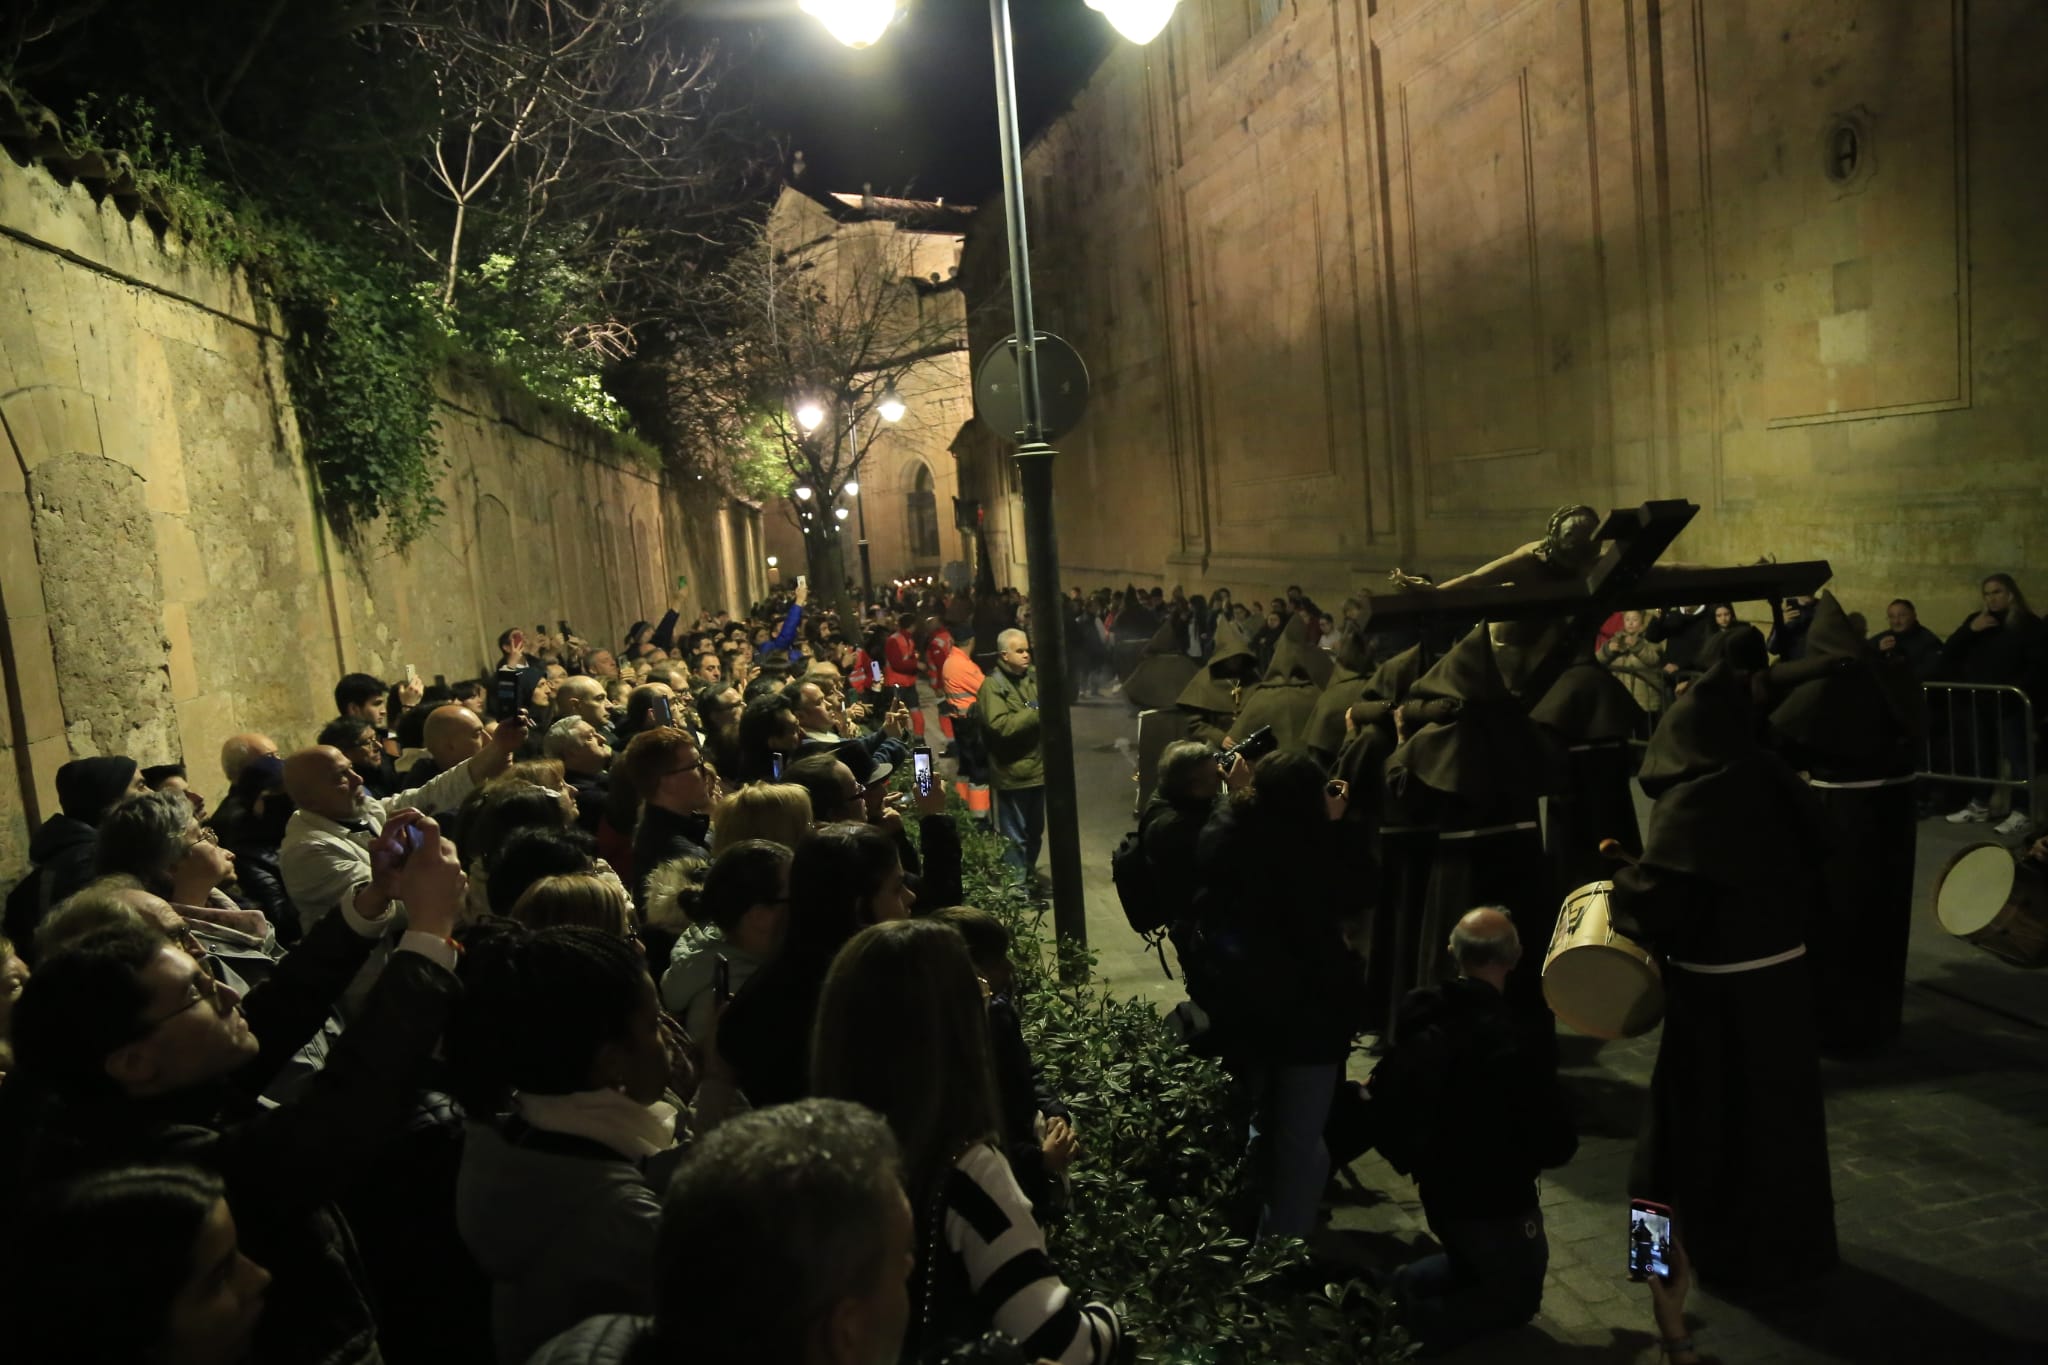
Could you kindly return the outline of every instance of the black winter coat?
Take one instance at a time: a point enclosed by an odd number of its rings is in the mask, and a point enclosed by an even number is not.
[[[1200,969],[1190,968],[1190,991],[1213,1020],[1226,1056],[1236,1052],[1268,1065],[1343,1062],[1365,1017],[1364,964],[1345,942],[1341,925],[1362,908],[1369,895],[1371,867],[1339,825],[1325,821],[1308,826],[1277,826],[1237,807],[1227,807],[1206,826],[1198,843],[1197,866],[1202,884],[1196,899]]]

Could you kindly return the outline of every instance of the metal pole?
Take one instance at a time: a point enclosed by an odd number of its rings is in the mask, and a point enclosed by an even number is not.
[[[1061,944],[1085,950],[1087,931],[1080,848],[1071,720],[1068,710],[1066,652],[1056,532],[1053,517],[1053,448],[1045,442],[1029,265],[1021,144],[1016,117],[1014,64],[1008,0],[990,0],[998,99],[1006,224],[1024,425],[1017,454],[1025,509],[1025,530],[1045,781],[1046,832],[1052,860],[1054,923]]]
[[[848,471],[858,482],[859,491],[855,494],[859,532],[858,547],[861,578],[862,597],[857,618],[861,626],[865,627],[867,606],[872,597],[869,545],[865,522],[864,497],[866,482],[857,467],[849,467]],[[859,453],[856,449],[855,455],[858,462]]]

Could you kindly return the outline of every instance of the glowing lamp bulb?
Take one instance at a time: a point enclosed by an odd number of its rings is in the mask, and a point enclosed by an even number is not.
[[[837,520],[844,521],[849,515],[848,509],[841,507],[834,510],[834,515]]]
[[[815,431],[824,420],[825,414],[823,407],[815,401],[807,400],[796,408],[795,415],[797,421],[804,431],[809,432]]]
[[[860,490],[858,481],[850,480],[845,483],[843,491],[847,496],[857,496]]]
[[[891,423],[899,422],[907,411],[907,406],[892,388],[883,394],[877,405],[877,411],[884,420]]]
[[[855,49],[868,47],[880,39],[897,16],[901,0],[801,0],[800,9],[818,20],[835,39]]]
[[[795,496],[801,501],[808,501],[813,495],[813,490],[807,485],[797,485],[793,491]]]
[[[1087,0],[1089,7],[1103,13],[1113,28],[1127,40],[1140,45],[1148,44],[1162,31],[1176,8],[1177,0]]]

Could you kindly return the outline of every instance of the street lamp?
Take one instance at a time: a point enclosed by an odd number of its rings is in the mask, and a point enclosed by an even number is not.
[[[1056,533],[1053,517],[1052,448],[1046,438],[1031,282],[1009,0],[990,0],[1007,238],[1023,428],[1016,453],[1021,479],[1033,619],[1040,626],[1033,644],[1038,673],[1048,841],[1051,847],[1056,931],[1061,942],[1085,949],[1087,939],[1071,724],[1066,695],[1066,655]],[[803,0],[803,7],[843,41],[862,46],[879,38],[896,10],[895,0]],[[1155,37],[1175,8],[1175,0],[1086,0],[1128,38],[1141,43]],[[863,12],[873,27],[861,43],[844,36]],[[877,24],[873,12],[886,10]]]
[[[805,400],[796,409],[794,414],[799,425],[807,433],[814,432],[824,419],[825,413],[823,406],[815,400]]]
[[[813,490],[807,485],[798,485],[793,490],[795,496],[801,501],[808,501],[813,495]]]
[[[800,9],[818,19],[834,37],[849,47],[864,48],[878,40],[894,20],[899,8],[899,0],[801,0]]]
[[[858,550],[860,563],[863,613],[872,597],[870,553],[865,523],[864,501],[858,481],[850,479],[844,486],[845,495],[854,497],[859,511]],[[882,420],[892,424],[900,420],[907,407],[892,386],[884,392],[874,407]],[[853,463],[857,466],[861,453],[857,449],[853,453]],[[850,425],[849,436],[857,435],[857,431]]]

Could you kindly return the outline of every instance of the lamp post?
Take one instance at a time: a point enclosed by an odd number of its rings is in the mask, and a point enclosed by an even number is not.
[[[1067,702],[1067,659],[1053,502],[1053,447],[1049,444],[1043,416],[1023,188],[1022,150],[1017,115],[1010,0],[989,0],[995,66],[1007,241],[1023,421],[1016,452],[1025,508],[1025,534],[1033,621],[1037,628],[1032,644],[1039,678],[1039,706],[1045,777],[1046,831],[1051,849],[1055,930],[1061,943],[1084,949],[1087,941],[1071,722]],[[802,0],[802,7],[848,46],[864,47],[880,39],[901,7],[901,0]],[[1086,0],[1128,38],[1143,44],[1158,34],[1178,0]]]
[[[862,591],[860,620],[865,621],[868,602],[872,599],[870,552],[865,519],[864,498],[859,482],[850,478],[844,487],[844,492],[854,497],[858,511],[858,546]],[[892,386],[886,389],[875,405],[875,411],[881,420],[891,424],[900,421],[907,411],[907,406]],[[848,474],[857,473],[855,466],[865,455],[857,448],[853,453],[855,465],[848,465]],[[857,415],[848,422],[853,435],[857,437]]]

